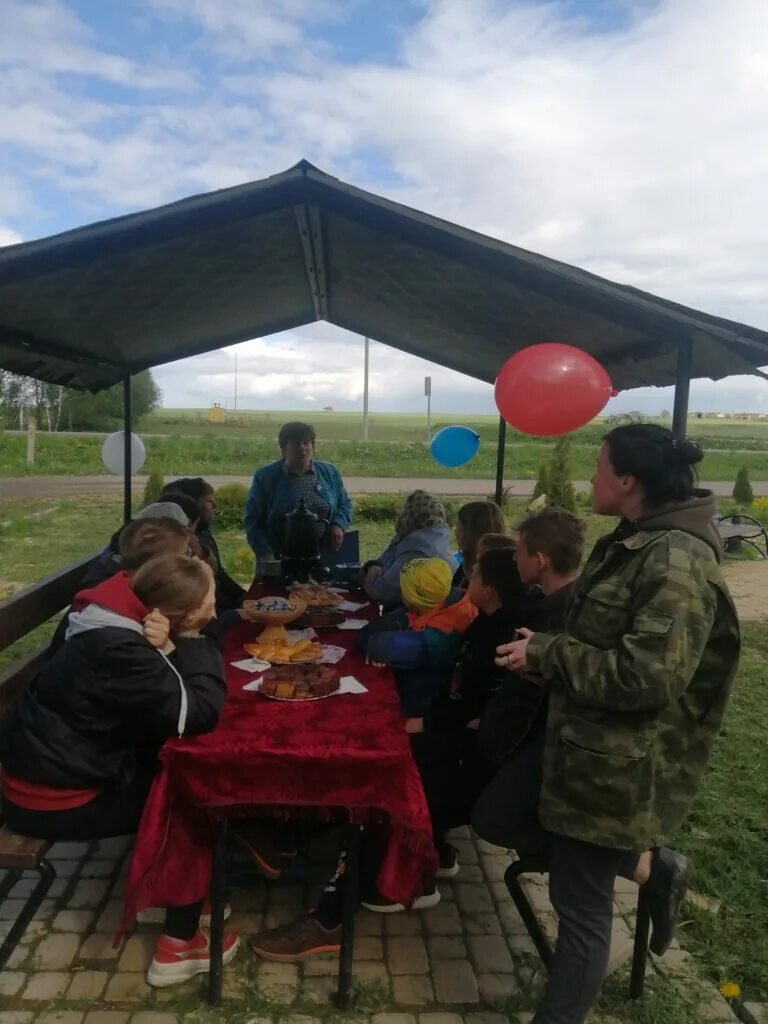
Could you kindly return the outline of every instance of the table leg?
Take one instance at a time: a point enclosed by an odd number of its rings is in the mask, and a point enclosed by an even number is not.
[[[338,985],[336,1001],[339,1009],[346,1009],[349,1003],[352,974],[355,917],[359,902],[359,870],[361,839],[361,827],[350,823],[346,830],[345,843],[346,851],[345,877],[342,912],[341,941],[339,960]]]
[[[210,966],[207,1002],[211,1005],[217,1005],[221,1002],[222,990],[224,917],[226,897],[226,865],[228,824],[226,818],[217,824],[213,851],[211,889]]]

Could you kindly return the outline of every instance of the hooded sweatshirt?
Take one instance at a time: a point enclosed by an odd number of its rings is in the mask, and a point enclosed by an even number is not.
[[[148,774],[165,739],[178,735],[204,733],[215,727],[227,694],[222,659],[214,643],[204,638],[176,638],[176,650],[167,658],[145,639],[142,622],[149,611],[131,590],[129,574],[121,572],[101,584],[76,595],[64,646],[47,662],[0,730],[0,756],[4,769],[4,791],[7,799],[34,810],[64,810],[85,803],[103,790],[117,791]]]
[[[396,534],[375,564],[382,568],[382,574],[370,584],[365,587],[366,592],[370,598],[387,607],[392,607],[401,603],[400,583],[400,572],[407,563],[416,559],[438,557],[446,562],[453,573],[456,569],[456,560],[451,552],[451,532],[446,523],[424,526],[404,535]]]

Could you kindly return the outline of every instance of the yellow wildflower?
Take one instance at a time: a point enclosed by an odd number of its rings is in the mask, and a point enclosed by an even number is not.
[[[741,994],[740,986],[736,983],[732,982],[726,982],[720,986],[720,992],[723,997],[728,1000],[739,998]]]

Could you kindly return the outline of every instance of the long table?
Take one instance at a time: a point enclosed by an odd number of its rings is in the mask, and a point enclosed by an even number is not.
[[[377,887],[385,897],[408,905],[418,892],[422,876],[436,869],[429,815],[417,769],[411,753],[392,673],[366,664],[364,655],[355,649],[356,631],[320,630],[320,641],[347,649],[338,667],[342,675],[354,675],[367,689],[368,693],[337,695],[310,702],[279,702],[243,688],[254,676],[233,667],[232,662],[248,657],[242,646],[256,637],[261,627],[242,622],[228,631],[224,650],[229,696],[217,728],[208,735],[170,740],[160,754],[161,768],[152,789],[138,831],[126,889],[125,922],[131,922],[137,912],[149,907],[185,905],[212,895],[210,1002],[220,1001],[227,823],[230,819],[263,814],[284,817],[324,816],[330,819],[341,811],[349,825],[350,875],[356,872],[355,839],[360,824],[380,822],[388,838]],[[355,904],[345,908],[340,961],[338,1001],[345,1005],[349,992]],[[353,617],[373,617],[377,610],[372,606]],[[349,885],[350,900],[356,900],[353,883]],[[251,595],[266,593],[259,587]]]

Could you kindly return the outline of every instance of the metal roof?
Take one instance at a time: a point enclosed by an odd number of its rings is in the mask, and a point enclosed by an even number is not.
[[[485,381],[493,381],[502,363],[515,351],[532,343],[555,340],[580,346],[604,364],[617,388],[674,384],[677,348],[691,343],[693,376],[718,378],[768,365],[768,332],[711,316],[474,232],[350,186],[303,161],[290,169],[261,181],[193,197],[164,206],[0,250],[0,367],[73,387],[99,389],[144,368],[322,319]]]

